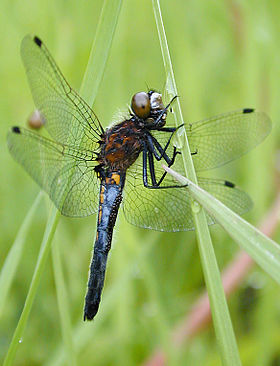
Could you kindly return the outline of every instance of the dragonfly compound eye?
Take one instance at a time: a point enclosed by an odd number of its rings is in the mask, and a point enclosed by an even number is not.
[[[143,92],[138,92],[140,93],[136,93],[132,98],[131,105],[131,107],[136,116],[143,119],[147,118],[149,116],[151,109],[150,99],[147,93]]]

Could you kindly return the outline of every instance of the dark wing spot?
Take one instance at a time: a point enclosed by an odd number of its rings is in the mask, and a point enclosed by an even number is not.
[[[235,187],[235,184],[231,182],[227,181],[226,182],[225,180],[224,185],[228,187],[233,188]]]
[[[19,134],[21,133],[20,128],[18,126],[14,126],[13,128],[12,126],[12,132]]]
[[[40,48],[42,44],[42,41],[36,36],[34,36],[34,41]]]
[[[254,109],[250,108],[245,108],[244,110],[243,108],[243,113],[250,113],[254,112]]]

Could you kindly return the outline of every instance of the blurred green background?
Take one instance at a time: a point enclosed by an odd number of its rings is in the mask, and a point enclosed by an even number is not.
[[[96,217],[81,219],[61,218],[54,242],[61,254],[73,329],[77,365],[140,365],[158,348],[163,349],[176,365],[219,365],[220,361],[212,326],[181,347],[173,347],[169,336],[205,288],[194,233],[162,233],[139,229],[128,224],[120,212],[115,232],[100,311],[93,323],[82,323],[82,312],[89,264],[96,225]],[[243,158],[207,175],[232,180],[249,193],[255,202],[255,207],[246,217],[254,226],[258,224],[274,201],[279,187],[279,175],[280,61],[280,1],[206,1],[162,0],[161,6],[183,113],[186,123],[244,107],[255,107],[268,113],[273,120],[273,132],[263,144]],[[1,162],[0,199],[0,265],[2,265],[22,222],[39,191],[38,187],[8,153],[5,140],[8,127],[15,124],[23,125],[34,108],[19,52],[20,42],[26,33],[35,33],[45,42],[70,84],[78,90],[84,73],[103,2],[82,0],[16,1],[0,0],[0,78],[1,82],[0,95],[0,156]],[[150,87],[162,90],[166,81],[151,1],[126,0],[123,4],[105,73],[93,109],[105,127],[111,122],[113,115],[128,104],[133,93]],[[280,300],[279,287],[256,266],[245,279],[243,285],[230,297],[229,306],[243,365],[280,365]],[[63,346],[51,256],[50,255],[16,359],[15,365],[65,365],[67,361],[58,359],[59,352]],[[36,261],[48,213],[44,200],[34,219],[9,297],[0,321],[0,355],[2,360],[7,350],[22,309]],[[212,227],[211,231],[220,269],[232,260],[238,248],[219,227]],[[280,231],[273,238],[280,242]]]

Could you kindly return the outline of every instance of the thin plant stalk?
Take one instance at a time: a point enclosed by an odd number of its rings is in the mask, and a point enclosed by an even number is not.
[[[36,211],[41,201],[42,197],[42,192],[40,192],[34,202],[24,220],[19,230],[15,240],[6,258],[0,274],[0,290],[1,294],[0,299],[0,318],[4,312],[4,307],[9,294],[12,283],[16,273],[17,269],[26,241],[26,237],[28,232],[33,224],[33,219]]]
[[[68,366],[74,366],[77,364],[75,350],[73,344],[72,334],[72,330],[69,310],[67,298],[67,291],[66,291],[60,254],[58,245],[52,245],[52,254],[53,268],[56,287],[56,293],[58,304],[60,319],[63,341],[65,349],[67,356]]]
[[[224,366],[233,366],[241,365],[238,349],[233,329],[227,304],[217,263],[210,235],[204,210],[198,205],[192,202],[192,209],[202,266],[211,306],[212,316],[221,358]],[[152,0],[154,12],[162,53],[163,60],[167,79],[168,92],[173,96],[178,95],[175,80],[173,69],[163,22],[161,12],[159,0]],[[183,128],[184,132],[178,135],[179,144],[182,146],[182,156],[184,163],[186,176],[196,184],[197,180],[195,170],[193,164],[185,130]],[[174,113],[177,126],[184,122],[178,98],[174,104]]]
[[[44,269],[48,256],[51,247],[51,243],[59,220],[59,215],[57,210],[53,207],[50,213],[50,216],[47,223],[39,255],[32,279],[25,302],[24,307],[15,331],[7,354],[3,366],[13,365],[17,349],[23,340],[23,333],[29,316],[36,293],[39,285],[40,279]]]
[[[112,42],[119,16],[122,4],[122,0],[105,0],[102,9],[93,44],[90,54],[87,66],[80,89],[80,94],[87,102],[91,106],[92,106],[96,97],[98,89],[102,80],[112,44]]]

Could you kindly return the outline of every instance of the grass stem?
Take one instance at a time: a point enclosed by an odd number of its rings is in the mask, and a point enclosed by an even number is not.
[[[227,304],[215,255],[210,235],[204,210],[200,206],[198,210],[195,202],[192,202],[193,214],[201,261],[205,280],[210,301],[213,320],[215,330],[218,344],[223,365],[230,366],[234,366],[241,365],[238,349],[233,329]],[[159,0],[152,0],[155,18],[162,52],[162,56],[166,74],[168,91],[173,96],[178,94],[170,54],[164,27]],[[197,183],[196,175],[192,161],[191,154],[187,140],[186,132],[178,136],[180,145],[183,146],[182,153],[185,169],[186,176],[193,182]],[[182,112],[180,106],[179,97],[174,104],[174,112],[177,126],[184,123]]]

